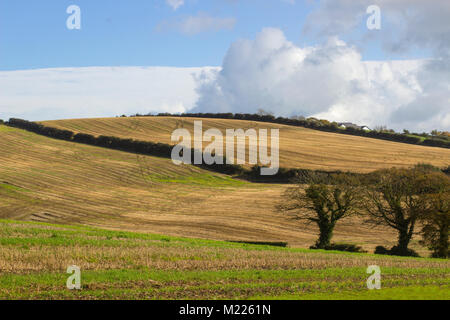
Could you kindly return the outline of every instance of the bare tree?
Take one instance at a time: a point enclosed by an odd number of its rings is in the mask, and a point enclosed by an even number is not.
[[[306,189],[304,185],[288,188],[284,195],[284,201],[276,207],[281,211],[292,215],[295,220],[305,220],[311,223],[317,224],[319,231],[319,238],[313,248],[325,248],[330,246],[333,232],[337,222],[357,213],[357,209],[360,201],[360,189],[359,182],[356,178],[343,175],[336,175],[332,185],[326,184],[320,176],[316,175],[311,178]]]

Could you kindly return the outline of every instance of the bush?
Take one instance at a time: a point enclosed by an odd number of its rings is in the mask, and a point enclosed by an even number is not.
[[[95,145],[96,143],[96,138],[92,135],[88,134],[78,133],[73,138],[74,141],[77,142],[86,144]]]
[[[333,243],[321,249],[328,250],[341,251],[348,252],[363,253],[367,253],[367,251],[363,250],[362,247],[358,246],[354,244],[338,243]],[[317,248],[314,244],[314,246],[311,246],[310,249],[319,249],[321,248]]]
[[[383,246],[377,246],[375,249],[374,254],[387,255],[391,254],[389,253],[390,251]]]
[[[72,131],[66,130],[56,129],[58,128],[47,127],[41,124],[36,123],[21,119],[11,118],[8,123],[9,126],[20,128],[29,131],[46,136],[58,139],[67,140],[71,140],[74,134]]]
[[[261,241],[237,241],[231,240],[228,242],[244,244],[259,245],[269,246],[282,247],[287,247],[289,243],[285,242],[279,242]]]
[[[419,254],[415,251],[411,249],[408,248],[406,252],[398,247],[397,245],[393,247],[389,250],[382,246],[377,246],[374,253],[376,254],[385,255],[400,256],[415,257],[419,257]]]

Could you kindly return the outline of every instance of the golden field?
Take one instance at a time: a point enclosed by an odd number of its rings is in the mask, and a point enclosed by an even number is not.
[[[369,172],[377,169],[397,166],[406,167],[422,162],[429,163],[439,167],[445,167],[450,165],[450,149],[420,146],[388,141],[320,131],[298,127],[267,123],[237,120],[160,117],[139,117],[135,118],[108,118],[44,121],[43,124],[58,128],[95,135],[104,135],[141,140],[174,144],[170,139],[173,131],[178,128],[186,128],[193,134],[193,121],[202,120],[204,131],[210,128],[220,129],[224,134],[226,129],[247,129],[251,128],[260,129],[280,129],[280,166],[289,168],[318,169],[330,171],[337,170],[357,172]]]
[[[238,180],[191,166],[176,166],[168,159],[139,155],[48,138],[18,129],[0,125],[0,219],[14,219],[67,224],[80,224],[115,229],[208,239],[233,240],[287,241],[291,247],[307,247],[315,242],[317,234],[316,226],[302,224],[276,211],[274,206],[280,202],[287,185],[258,184]],[[370,251],[377,245],[393,245],[397,237],[391,230],[371,228],[354,219],[343,222],[337,226],[334,241],[358,243]],[[424,253],[424,249],[414,239],[412,247]]]
[[[0,299],[138,299],[386,299],[449,299],[449,259],[412,258],[305,249],[315,242],[318,232],[317,227],[294,220],[275,209],[288,185],[252,183],[187,165],[177,166],[169,159],[140,155],[49,138],[0,124]],[[401,164],[400,150],[412,148],[405,165],[422,161],[444,166],[448,161],[448,150],[413,146],[296,128],[267,125],[281,128],[281,158],[285,165],[316,169],[338,169],[365,172],[388,165],[381,159],[396,154],[390,161]],[[190,120],[151,118],[128,118],[57,121],[50,124],[78,132],[109,135],[164,142],[175,127],[193,128]],[[361,217],[338,222],[332,241],[357,244],[372,252],[377,244],[389,247],[395,244],[397,235],[393,230],[365,225]],[[82,290],[67,290],[67,268],[70,264],[81,267]],[[367,290],[368,265],[380,266],[382,273],[382,290]],[[221,120],[205,120],[206,127],[233,128],[248,128],[256,123],[233,122],[220,124]],[[288,241],[288,248],[232,242],[233,241]],[[329,149],[308,163],[300,161],[296,157],[308,158],[318,146]],[[410,246],[424,256],[430,254],[414,237]],[[338,148],[350,149],[362,158],[358,162]],[[373,152],[373,158],[363,159],[363,155]],[[305,151],[300,153],[299,144]]]

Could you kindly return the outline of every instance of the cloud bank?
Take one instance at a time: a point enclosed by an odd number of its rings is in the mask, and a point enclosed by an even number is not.
[[[313,46],[301,48],[288,41],[281,30],[266,28],[253,40],[240,40],[232,44],[225,57],[222,70],[218,71],[214,79],[203,79],[198,90],[200,97],[196,107],[196,111],[209,111],[254,112],[261,108],[285,116],[296,115],[313,116],[338,121],[350,121],[372,126],[385,125],[400,130],[404,128],[420,131],[429,131],[433,129],[450,130],[450,36],[450,2],[437,0],[426,1],[418,0],[321,0],[317,10],[310,14],[304,26],[304,33],[314,36],[319,43]],[[407,53],[418,49],[427,50],[431,54],[430,59],[397,61],[364,62],[360,53],[367,43],[368,37],[373,40],[379,40],[385,53]],[[360,27],[365,23],[367,6],[376,4],[381,8],[382,28],[374,33],[361,32]],[[338,40],[349,33],[352,40],[351,44]]]
[[[352,121],[370,126],[381,125],[390,125],[398,129],[407,124],[420,128],[429,129],[437,127],[444,128],[450,125],[448,117],[449,111],[438,107],[434,109],[426,108],[418,114],[409,114],[409,110],[403,110],[409,105],[416,106],[418,102],[427,102],[421,100],[424,88],[420,77],[422,68],[426,61],[365,62],[358,51],[337,38],[331,38],[325,45],[301,48],[288,41],[281,30],[268,28],[263,30],[254,40],[241,40],[234,43],[230,48],[224,60],[222,69],[214,71],[217,75],[201,78],[198,90],[200,96],[195,110],[207,112],[256,112],[259,108],[284,116],[301,115],[318,117],[336,121]],[[436,78],[428,84],[432,87]],[[442,88],[434,89],[442,93]]]
[[[42,120],[68,118],[95,117],[101,117],[140,113],[145,114],[151,112],[183,112],[193,107],[198,97],[196,91],[196,78],[202,74],[207,74],[216,69],[208,67],[202,68],[141,67],[90,67],[88,68],[66,68],[17,71],[0,71],[0,118],[20,117],[30,120]]]

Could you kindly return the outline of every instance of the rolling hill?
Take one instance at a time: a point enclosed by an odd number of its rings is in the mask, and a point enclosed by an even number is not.
[[[450,149],[427,147],[354,136],[325,132],[304,128],[268,123],[238,120],[161,117],[136,117],[131,118],[110,118],[45,121],[41,123],[48,126],[70,130],[77,133],[88,133],[96,136],[100,135],[115,136],[123,138],[130,138],[147,141],[176,144],[170,141],[171,133],[178,128],[186,128],[192,133],[194,120],[203,120],[203,131],[212,128],[219,128],[224,134],[226,129],[247,129],[251,128],[280,129],[280,166],[290,168],[317,169],[331,171],[337,170],[357,172],[368,172],[378,169],[396,166],[400,167],[411,166],[420,162],[429,163],[439,167],[447,167],[450,163]]]
[[[15,219],[44,222],[87,225],[113,229],[147,232],[170,235],[223,240],[288,241],[291,246],[309,247],[316,239],[316,226],[299,223],[279,213],[274,208],[280,201],[286,185],[257,184],[233,179],[229,176],[213,173],[191,166],[176,166],[168,159],[140,155],[48,138],[15,128],[0,125],[0,219]],[[371,250],[377,245],[392,245],[395,241],[395,235],[391,230],[371,228],[354,219],[340,224],[335,231],[335,240],[358,243]],[[415,241],[412,246],[420,251],[425,252]]]
[[[315,242],[317,235],[316,227],[293,220],[276,211],[275,207],[288,185],[251,183],[189,165],[177,166],[169,159],[141,155],[50,138],[0,124],[0,299],[307,299],[449,299],[449,263],[446,259],[412,258],[304,249]],[[396,241],[396,234],[391,230],[369,227],[356,217],[338,224],[334,233],[334,241],[358,244],[371,252],[376,245],[392,246]],[[381,266],[383,290],[366,290],[367,265]],[[82,269],[82,290],[68,290],[66,268],[75,264]],[[124,120],[102,119],[95,130],[102,134],[119,133]],[[159,122],[159,127],[139,130],[141,139],[153,130],[153,139],[163,139],[164,134],[156,135],[156,131],[169,132],[170,125],[178,125],[171,119]],[[241,243],[235,241],[288,241],[289,248]],[[414,238],[410,246],[423,255],[429,254]],[[445,159],[445,149],[429,148]],[[105,122],[110,124],[110,131],[105,132]],[[376,165],[374,161],[366,161],[365,165]],[[95,120],[88,120],[89,126],[95,124]],[[122,130],[122,136],[131,132]],[[90,131],[83,127],[80,132]]]

